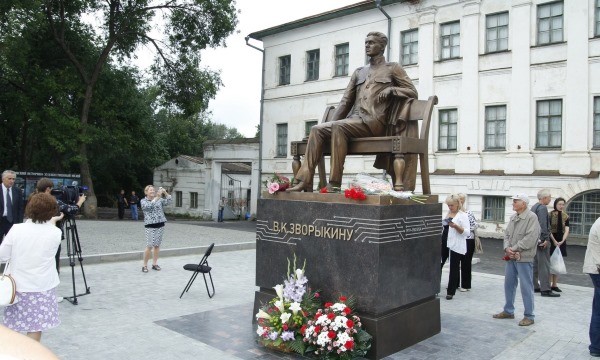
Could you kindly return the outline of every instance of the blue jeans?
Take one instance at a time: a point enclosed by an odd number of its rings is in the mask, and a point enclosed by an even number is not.
[[[218,214],[218,222],[223,222],[223,217],[224,209],[219,209]]]
[[[130,206],[132,220],[138,220],[137,204],[132,204],[131,207]]]
[[[505,292],[505,301],[504,312],[510,314],[514,314],[515,309],[514,304],[517,286],[520,281],[520,288],[525,310],[524,311],[524,317],[529,319],[534,320],[534,299],[533,276],[533,264],[530,262],[525,262],[507,261],[505,269],[505,280],[504,284]]]
[[[594,292],[592,312],[589,330],[590,343],[589,349],[590,353],[600,353],[600,274],[589,274],[593,283],[594,287]]]

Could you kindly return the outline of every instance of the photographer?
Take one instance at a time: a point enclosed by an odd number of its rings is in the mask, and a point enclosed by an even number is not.
[[[86,199],[85,194],[80,194],[76,205],[68,204],[59,199],[56,199],[58,206],[59,212],[65,214],[65,216],[73,216],[77,214],[82,206]],[[50,194],[52,191],[54,185],[51,179],[46,178],[42,178],[37,182],[36,187],[36,193],[45,193]],[[60,261],[61,246],[59,244],[58,250],[55,257],[56,261],[56,268],[58,273],[60,273],[59,263]],[[60,227],[59,223],[56,224]]]

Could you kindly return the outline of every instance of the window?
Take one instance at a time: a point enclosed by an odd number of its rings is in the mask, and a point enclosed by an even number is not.
[[[490,222],[504,222],[505,206],[505,198],[496,196],[483,196],[483,213],[482,220]]]
[[[562,100],[546,100],[537,102],[537,138],[536,147],[545,148],[561,148],[562,130]]]
[[[591,228],[594,223],[600,216],[600,191],[596,190],[573,197],[570,201],[566,209],[569,216],[569,227],[570,233],[569,237],[574,236],[576,237],[587,238]]]
[[[402,65],[412,65],[418,63],[418,29],[411,30],[402,32],[401,41],[401,61]]]
[[[594,97],[593,128],[593,147],[596,148],[600,148],[600,97]]]
[[[194,209],[198,208],[198,193],[196,192],[190,192],[190,208],[194,208]]]
[[[287,152],[288,126],[287,124],[277,124],[277,152],[276,156],[284,157],[287,156]]]
[[[595,25],[595,34],[596,36],[600,36],[600,0],[596,0],[595,15],[596,22]]]
[[[457,119],[458,117],[456,109],[450,109],[448,110],[440,110],[439,115],[440,120],[439,123],[439,150],[457,150]]]
[[[486,15],[486,52],[494,52],[506,50],[508,49],[508,26],[509,16],[508,12],[503,13]]]
[[[320,79],[319,78],[319,66],[320,54],[320,50],[316,50],[308,51],[307,54],[306,81],[316,80]]]
[[[286,85],[290,83],[291,58],[291,55],[287,55],[279,58],[279,85]]]
[[[460,56],[460,21],[444,24],[441,25],[441,59],[447,59],[456,58]]]
[[[310,133],[311,128],[316,125],[317,125],[318,122],[316,121],[306,121],[305,124],[305,136],[308,137]]]
[[[489,106],[485,108],[485,150],[505,150],[506,128],[506,105],[501,106]]]
[[[182,192],[180,191],[176,191],[175,194],[175,206],[178,207],[182,207]]]
[[[349,63],[349,43],[344,43],[346,44],[336,45],[335,50],[335,76],[344,76],[348,75]]]
[[[537,9],[538,27],[538,45],[555,43],[563,41],[563,1],[556,2],[539,5]]]

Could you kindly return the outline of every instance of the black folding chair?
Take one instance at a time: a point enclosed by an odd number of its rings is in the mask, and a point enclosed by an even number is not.
[[[197,264],[188,264],[184,265],[183,269],[194,272],[180,296],[180,299],[185,292],[189,291],[190,288],[199,273],[203,275],[207,291],[209,298],[213,297],[215,293],[214,283],[212,278],[211,273],[212,268],[208,264],[207,259],[210,255],[214,246],[213,242],[208,248],[200,262]],[[209,289],[206,277],[206,274],[208,274],[211,282],[212,290],[212,295]]]

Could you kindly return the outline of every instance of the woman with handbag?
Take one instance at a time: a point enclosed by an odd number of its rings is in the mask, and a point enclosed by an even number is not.
[[[142,272],[147,273],[148,269],[147,264],[152,253],[152,269],[160,272],[161,268],[157,263],[164,232],[164,227],[167,220],[165,216],[163,208],[171,203],[172,198],[165,189],[160,186],[157,192],[152,185],[147,185],[144,190],[146,197],[142,199],[140,203],[144,216],[146,247],[144,252]]]
[[[11,229],[0,246],[0,262],[10,259],[10,263],[5,272],[13,276],[17,289],[17,302],[5,308],[4,313],[4,325],[17,332],[26,332],[27,336],[39,342],[43,331],[56,327],[60,324],[56,294],[56,288],[59,284],[59,277],[55,267],[55,255],[61,240],[61,230],[55,226],[56,221],[61,220],[64,215],[54,216],[58,211],[58,207],[55,197],[45,193],[40,193],[32,196],[25,209],[26,222],[21,224],[15,224]]]
[[[454,296],[459,283],[460,273],[460,259],[467,251],[467,246],[466,239],[470,232],[470,226],[468,216],[462,209],[458,194],[452,194],[446,198],[446,204],[449,210],[447,217],[443,220],[448,224],[447,241],[447,246],[450,251],[450,271],[449,275],[446,300],[451,300]]]
[[[566,200],[560,197],[554,200],[554,209],[550,213],[550,225],[551,229],[550,233],[551,245],[551,250],[550,254],[552,255],[557,248],[559,249],[563,258],[567,256],[567,252],[566,241],[569,234],[569,215],[564,211]],[[558,288],[557,284],[558,278],[558,274],[551,274],[551,290],[555,292],[562,292],[562,290]]]
[[[459,291],[464,292],[471,290],[472,270],[472,261],[475,250],[475,232],[478,227],[478,224],[474,215],[471,211],[467,209],[465,205],[466,201],[466,195],[463,193],[457,193],[463,211],[467,214],[469,221],[469,234],[466,239],[467,252],[460,258],[460,284]]]

